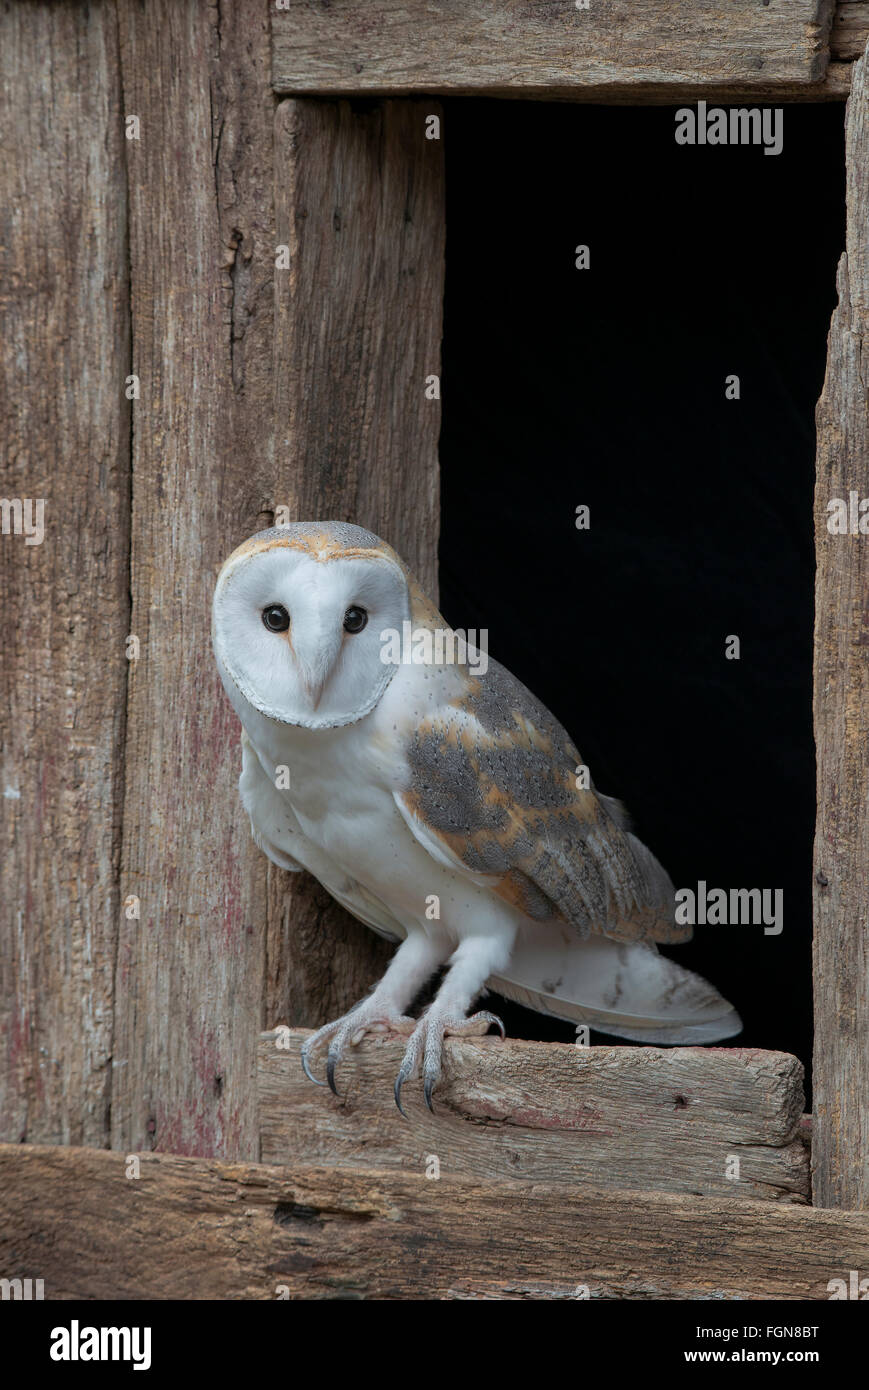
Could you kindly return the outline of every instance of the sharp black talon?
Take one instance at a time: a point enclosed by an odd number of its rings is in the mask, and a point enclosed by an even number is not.
[[[306,1053],[302,1050],[301,1057],[301,1061],[303,1070],[308,1079],[316,1085],[325,1087],[327,1083],[314,1076],[309,1067]]]
[[[400,1097],[404,1078],[400,1072],[396,1079],[394,1090],[394,1096],[397,1107],[404,1118],[408,1118],[402,1106]]]
[[[335,1082],[335,1071],[337,1062],[336,1058],[329,1056],[327,1060],[327,1079],[329,1087],[336,1096],[339,1096]]]
[[[433,1078],[426,1078],[424,1082],[424,1095],[426,1104],[431,1113],[435,1114],[432,1102],[432,1093],[435,1082]]]

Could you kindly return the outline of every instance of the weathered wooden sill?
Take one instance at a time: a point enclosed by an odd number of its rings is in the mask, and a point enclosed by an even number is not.
[[[128,1177],[128,1155],[101,1150],[3,1145],[0,1149],[0,1267],[6,1277],[44,1278],[46,1298],[265,1299],[556,1299],[828,1299],[828,1282],[869,1266],[869,1215],[765,1201],[590,1189],[580,1185],[443,1177],[434,1181],[414,1172],[304,1166],[281,1167],[152,1154],[141,1156],[139,1178]]]
[[[258,1053],[258,1095],[262,1160],[268,1163],[321,1164],[423,1173],[435,1168],[443,1175],[496,1181],[517,1179],[585,1187],[658,1190],[708,1196],[806,1203],[810,1197],[810,1163],[804,1124],[803,1066],[790,1054],[740,1048],[579,1047],[555,1043],[446,1039],[444,1076],[434,1096],[435,1115],[425,1108],[419,1083],[408,1082],[404,1091],[405,1120],[394,1105],[393,1086],[406,1042],[398,1037],[371,1037],[352,1050],[337,1072],[340,1099],[303,1076],[299,1052],[308,1030],[283,1028],[261,1035]]]

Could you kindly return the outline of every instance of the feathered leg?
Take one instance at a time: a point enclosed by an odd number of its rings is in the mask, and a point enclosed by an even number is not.
[[[428,1108],[433,1111],[432,1092],[441,1074],[442,1066],[443,1039],[445,1035],[483,1036],[491,1025],[499,1027],[503,1039],[505,1033],[503,1022],[495,1015],[485,1010],[466,1017],[470,1004],[481,991],[490,975],[503,967],[509,957],[510,942],[499,936],[468,936],[450,958],[450,969],[436,997],[412,1031],[395,1085],[395,1101],[402,1114],[401,1091],[403,1084],[414,1074],[421,1059],[424,1095]]]
[[[399,946],[382,979],[372,993],[358,1003],[345,1015],[319,1029],[302,1047],[301,1059],[304,1070],[309,1079],[320,1085],[328,1084],[336,1096],[335,1072],[347,1045],[356,1046],[368,1032],[396,1031],[407,1035],[415,1028],[415,1020],[405,1015],[405,1011],[421,987],[444,962],[449,948],[420,932],[414,932]],[[327,1040],[329,1044],[326,1064],[327,1082],[320,1081],[311,1073],[310,1062],[314,1054]]]

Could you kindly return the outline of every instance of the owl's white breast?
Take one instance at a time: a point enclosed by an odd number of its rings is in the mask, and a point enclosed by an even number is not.
[[[394,793],[408,787],[409,771],[405,750],[412,730],[444,696],[443,684],[414,667],[400,668],[377,709],[357,723],[331,729],[306,729],[280,724],[248,708],[243,722],[259,768],[246,768],[241,792],[259,842],[267,849],[268,843],[313,873],[325,887],[373,926],[376,912],[366,913],[354,904],[354,884],[362,885],[363,896],[382,905],[406,932],[419,928],[431,933],[444,933],[457,942],[470,926],[513,932],[517,915],[498,897],[433,859],[412,833],[396,805]],[[289,770],[289,788],[276,788],[281,767]],[[439,918],[427,915],[433,896],[438,900]]]

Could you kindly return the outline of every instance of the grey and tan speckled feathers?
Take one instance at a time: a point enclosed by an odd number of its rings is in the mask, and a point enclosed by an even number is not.
[[[600,933],[618,940],[684,941],[692,930],[674,923],[674,885],[650,851],[630,832],[624,810],[617,801],[576,785],[580,754],[561,725],[531,693],[505,669],[490,659],[486,674],[466,674],[463,693],[441,707],[414,731],[408,753],[413,781],[402,799],[405,812],[473,875],[493,875],[493,891],[537,921],[564,920],[584,936]]]

